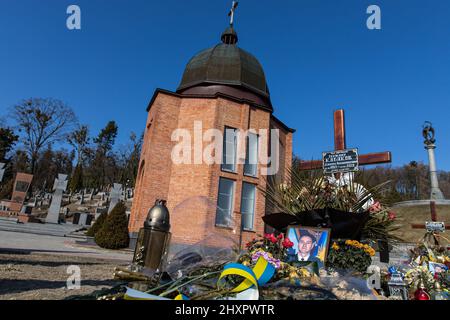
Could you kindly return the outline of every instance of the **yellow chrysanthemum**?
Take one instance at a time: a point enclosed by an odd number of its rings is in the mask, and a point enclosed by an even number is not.
[[[332,249],[334,250],[338,250],[341,248],[339,246],[335,241],[332,246]]]

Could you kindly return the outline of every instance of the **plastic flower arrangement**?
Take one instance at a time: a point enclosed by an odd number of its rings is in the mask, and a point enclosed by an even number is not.
[[[450,270],[440,273],[435,273],[434,276],[429,267],[431,263],[438,263],[449,267],[450,263],[449,250],[445,247],[438,246],[433,248],[429,247],[426,243],[422,243],[410,251],[411,259],[410,268],[405,275],[405,281],[412,291],[415,289],[420,281],[424,282],[425,287],[429,292],[433,291],[437,281],[443,290],[450,296]]]
[[[265,234],[263,237],[254,239],[246,244],[247,252],[240,257],[239,262],[247,266],[251,266],[262,256],[271,264],[276,268],[276,273],[272,281],[283,279],[288,279],[293,282],[305,277],[309,278],[315,276],[306,268],[294,266],[288,263],[284,262],[287,257],[287,250],[295,245],[289,238],[285,238],[283,234],[276,235],[274,234]]]
[[[370,246],[366,244],[361,243],[355,240],[347,240],[345,241],[334,242],[331,247],[327,260],[327,266],[332,268],[339,269],[343,269],[352,270],[360,272],[365,272],[372,262],[371,257],[375,255],[375,250]]]
[[[268,187],[264,194],[270,204],[275,208],[274,212],[292,215],[301,219],[302,215],[308,215],[312,211],[326,210],[330,209],[347,213],[361,213],[360,219],[365,221],[357,226],[361,231],[361,238],[366,239],[387,239],[391,241],[400,240],[394,232],[400,228],[396,214],[387,207],[377,200],[377,196],[381,196],[382,191],[389,182],[382,183],[371,187],[362,174],[358,175],[346,174],[339,179],[333,177],[325,176],[319,172],[312,172],[306,175],[298,166],[294,166],[289,170],[290,182],[283,184],[279,184],[274,180],[269,180]],[[342,238],[357,238],[351,235],[346,235]],[[328,225],[331,229],[338,226]]]

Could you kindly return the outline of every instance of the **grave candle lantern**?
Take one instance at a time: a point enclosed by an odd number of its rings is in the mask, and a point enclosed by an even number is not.
[[[147,218],[144,223],[144,227],[140,229],[135,249],[133,261],[134,264],[145,268],[153,272],[160,271],[164,268],[166,258],[171,236],[170,229],[170,224],[169,211],[164,200],[156,200],[155,205],[149,210]]]
[[[436,281],[433,295],[432,296],[433,300],[447,300],[447,296],[446,295],[442,290],[440,285],[438,281]]]
[[[397,272],[392,273],[388,284],[390,295],[390,296],[395,297],[401,298],[403,300],[408,300],[408,292],[406,284],[403,280],[401,273]]]
[[[422,279],[419,283],[418,288],[415,292],[414,295],[415,300],[430,300],[430,298],[429,294],[426,292],[425,287],[423,282]]]

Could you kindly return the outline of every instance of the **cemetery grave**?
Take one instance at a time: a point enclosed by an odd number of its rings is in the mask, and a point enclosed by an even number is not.
[[[99,68],[73,68],[72,91],[81,96],[93,83],[81,88],[74,80],[103,75],[102,88],[111,88],[111,100],[96,96],[88,111],[77,115],[66,103],[55,98],[30,97],[15,104],[0,121],[0,300],[24,299],[29,300],[265,300],[450,300],[450,199],[450,173],[437,170],[435,131],[431,122],[425,121],[419,147],[428,160],[426,164],[406,149],[413,140],[394,141],[409,131],[404,123],[397,128],[386,127],[399,116],[403,122],[414,123],[397,110],[385,108],[399,101],[437,103],[424,94],[428,81],[434,99],[448,93],[425,74],[430,70],[437,75],[444,68],[428,59],[425,67],[414,59],[416,52],[423,56],[420,43],[401,61],[382,62],[398,56],[389,54],[377,60],[377,67],[370,71],[374,81],[362,81],[367,65],[350,65],[370,61],[358,49],[368,46],[352,46],[352,54],[338,60],[342,41],[327,42],[308,31],[306,41],[293,41],[289,33],[289,49],[274,45],[282,54],[275,69],[274,79],[294,79],[296,64],[307,67],[300,84],[279,83],[271,88],[291,106],[283,111],[271,97],[267,74],[257,58],[243,49],[234,24],[238,1],[233,1],[228,15],[230,21],[213,46],[198,52],[188,61],[176,90],[156,89],[145,109],[135,119],[128,113],[133,102],[125,95],[145,88],[133,82],[140,77],[136,57],[125,50],[98,64]],[[310,148],[318,146],[328,118],[323,116],[337,103],[335,95],[348,87],[358,91],[356,98],[349,91],[341,94],[357,119],[346,129],[344,108],[332,110],[333,143],[313,152],[323,158],[307,161],[308,149],[295,153],[294,132]],[[278,42],[285,38],[272,23],[269,32],[261,32],[253,39],[245,32],[242,40],[250,39],[270,49],[264,57],[271,58],[272,32]],[[381,29],[380,7],[372,4],[365,13],[374,12],[367,21],[366,40]],[[81,6],[71,5],[68,9],[67,33],[81,29]],[[398,87],[387,87],[389,96],[383,98],[379,70]],[[323,52],[329,59],[294,46],[309,42]],[[392,167],[396,155],[417,159],[402,167]],[[162,58],[152,47],[154,74],[159,75]],[[128,41],[129,52],[146,53],[140,41]],[[398,70],[420,71],[425,76],[398,78]],[[337,84],[327,71],[341,69],[347,71]],[[283,114],[292,121],[303,121],[297,130],[276,117]],[[354,128],[361,148],[347,141],[347,132]],[[11,48],[20,43],[36,49],[33,37],[12,42]],[[143,45],[164,39],[164,30],[160,30]],[[129,121],[128,141],[122,145],[123,123]],[[42,66],[56,74],[61,68],[54,64]],[[100,130],[96,120],[112,115]],[[105,74],[123,76],[125,86]],[[107,64],[123,57],[129,62],[111,66]],[[123,67],[134,66],[132,82]],[[317,27],[316,32],[335,32],[335,28]],[[189,34],[189,49],[200,31]],[[292,98],[279,90],[294,87]],[[315,23],[330,23],[336,19],[313,19]],[[84,103],[86,97],[72,97],[73,102]],[[102,111],[102,117],[93,116],[93,107]],[[38,19],[21,19],[21,23],[34,22],[39,26]],[[142,117],[146,127],[133,128]],[[57,62],[62,59],[42,59],[39,63]],[[355,106],[358,97],[369,106]],[[343,33],[350,43],[354,32]],[[129,23],[122,23],[120,30],[126,32]],[[83,29],[83,35],[91,31],[92,24]],[[11,54],[7,60],[13,62],[17,55]],[[174,27],[179,20],[167,19]],[[142,39],[119,32],[130,39]],[[366,93],[375,90],[372,100]],[[80,123],[79,117],[93,123]],[[349,65],[334,65],[341,60]],[[105,45],[114,38],[105,37]],[[132,5],[122,12],[136,9]],[[303,56],[290,56],[297,51]]]

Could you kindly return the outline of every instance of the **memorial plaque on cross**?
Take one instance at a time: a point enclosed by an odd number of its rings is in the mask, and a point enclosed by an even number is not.
[[[429,232],[442,232],[445,230],[449,230],[450,226],[446,226],[444,222],[439,222],[438,219],[435,201],[430,201],[430,207],[431,221],[428,221],[424,224],[411,224],[412,228],[415,229],[425,229]]]
[[[347,146],[346,145],[345,122],[344,117],[344,109],[339,109],[334,112],[334,141],[335,151],[339,151],[346,150]],[[360,155],[357,156],[359,166],[365,165],[369,165],[387,163],[391,163],[391,152],[380,152],[376,153],[372,153]],[[324,160],[315,160],[311,161],[300,161],[300,170],[314,170],[324,168]],[[344,168],[341,172],[347,172]]]

